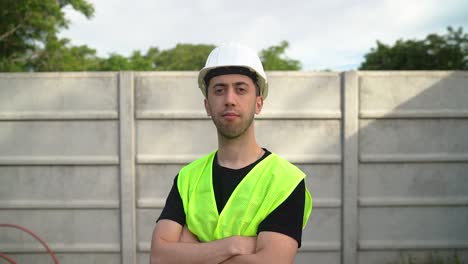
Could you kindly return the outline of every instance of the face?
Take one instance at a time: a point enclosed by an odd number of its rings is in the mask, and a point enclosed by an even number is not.
[[[207,97],[205,100],[205,106],[207,113],[212,119],[218,131],[218,134],[228,139],[236,138],[245,134],[252,126],[255,114],[259,114],[263,105],[263,96],[256,96],[256,88],[251,78],[238,74],[229,74],[214,77],[210,80],[207,91]]]

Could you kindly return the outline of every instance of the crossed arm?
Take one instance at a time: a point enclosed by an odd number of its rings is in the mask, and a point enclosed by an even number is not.
[[[160,220],[156,225],[152,236],[150,264],[169,263],[199,263],[216,264],[221,263],[225,264],[248,263],[293,263],[297,250],[297,241],[290,237],[276,232],[260,232],[258,237],[252,237],[234,236],[214,241],[203,243],[199,242],[195,236],[186,228],[174,221],[168,220]]]

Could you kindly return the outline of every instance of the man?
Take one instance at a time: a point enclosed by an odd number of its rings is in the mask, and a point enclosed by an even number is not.
[[[206,111],[216,126],[218,134],[218,150],[189,164],[179,171],[160,217],[153,232],[150,263],[292,263],[301,242],[302,230],[306,223],[312,209],[312,199],[304,184],[305,175],[297,167],[257,144],[254,131],[254,116],[261,112],[264,100],[268,94],[268,84],[261,62],[256,53],[246,47],[234,44],[227,44],[216,48],[210,53],[205,66],[199,73],[198,80],[199,86],[205,97],[204,103]]]

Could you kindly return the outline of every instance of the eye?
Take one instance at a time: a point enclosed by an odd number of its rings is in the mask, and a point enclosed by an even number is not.
[[[219,94],[223,93],[224,89],[222,86],[218,86],[214,87],[214,90],[215,94]]]
[[[247,88],[244,86],[239,86],[237,89],[239,93],[246,93],[247,92]]]

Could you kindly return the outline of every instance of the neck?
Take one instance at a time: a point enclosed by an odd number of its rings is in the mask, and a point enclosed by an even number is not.
[[[242,168],[254,162],[260,158],[264,154],[264,150],[257,144],[254,133],[252,125],[244,134],[238,137],[233,139],[229,139],[222,136],[223,135],[218,135],[218,151],[217,156],[218,164],[224,167],[235,169]]]

